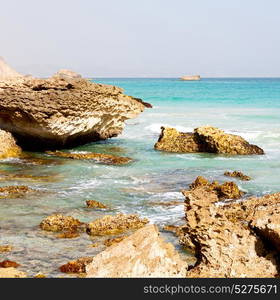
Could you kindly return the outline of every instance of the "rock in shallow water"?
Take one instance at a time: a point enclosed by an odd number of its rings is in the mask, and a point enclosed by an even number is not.
[[[6,80],[0,80],[0,128],[4,129],[12,133],[16,137],[19,144],[26,149],[54,149],[70,147],[89,142],[105,139],[116,136],[122,132],[126,120],[136,117],[139,114],[149,105],[141,100],[124,94],[122,89],[114,86],[92,83],[88,80],[66,75],[68,76],[54,76],[48,79],[38,79],[30,77],[24,77],[16,79]]]
[[[162,131],[157,143],[155,144],[154,148],[158,150],[181,153],[204,152],[221,154],[240,155],[264,154],[264,151],[256,145],[249,144],[246,140],[239,136],[231,134],[226,134],[224,131],[214,127],[208,126],[201,126],[203,127],[196,128],[193,133],[185,133],[179,132],[173,128],[168,128],[162,127]]]
[[[240,179],[244,181],[248,181],[251,180],[251,177],[248,176],[239,171],[235,171],[231,172],[227,171],[223,174],[226,176],[233,177]]]
[[[63,231],[70,232],[68,231],[75,232],[84,224],[77,219],[76,219],[70,216],[66,216],[58,214],[54,215],[49,216],[42,220],[40,224],[40,228],[44,230],[49,231],[58,232]]]
[[[108,215],[94,221],[88,224],[86,230],[89,235],[98,236],[118,234],[131,230],[139,229],[145,225],[149,222],[146,218],[141,219],[138,215],[131,214],[129,215],[121,214],[121,213],[114,216]]]
[[[181,260],[179,255],[171,244],[164,242],[159,233],[155,225],[147,225],[118,243],[111,246],[94,257],[93,260],[86,268],[87,277],[108,277],[112,278],[131,277],[140,277],[144,278],[149,277],[186,277],[186,272],[187,264]]]
[[[74,159],[83,160],[93,160],[101,163],[108,164],[117,165],[121,165],[131,163],[132,159],[128,157],[124,157],[106,154],[98,153],[72,153],[57,151],[47,151],[46,153],[50,155],[53,155],[58,157]]]

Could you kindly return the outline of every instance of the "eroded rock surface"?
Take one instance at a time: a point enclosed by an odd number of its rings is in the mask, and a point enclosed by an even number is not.
[[[66,216],[58,214],[54,215],[49,216],[42,220],[40,224],[40,228],[47,231],[59,232],[62,231],[71,232],[75,232],[84,224],[77,219],[76,219],[71,216]]]
[[[132,214],[127,215],[123,214],[118,214],[114,216],[108,215],[87,224],[87,228],[86,230],[89,235],[98,236],[118,234],[131,230],[135,230],[140,228],[146,225],[149,221],[145,218],[141,219],[138,215]]]
[[[275,234],[269,234],[263,225],[268,220],[263,218],[263,224],[257,227],[263,228],[262,235],[257,233],[256,226],[254,220],[260,220],[258,213],[264,216],[270,215],[270,210],[269,203],[274,202],[271,197],[255,198],[250,199],[251,204],[246,202],[229,204],[224,206],[218,205],[219,200],[215,191],[207,190],[203,185],[190,190],[183,191],[185,198],[185,207],[186,225],[181,228],[181,236],[180,243],[194,250],[197,258],[197,262],[195,266],[189,270],[187,277],[274,277],[279,275],[279,263],[276,249],[276,242],[278,239]],[[262,207],[257,207],[255,203],[262,203]],[[271,237],[271,244],[266,244]],[[280,200],[280,194],[278,194],[276,199]],[[271,247],[272,243],[275,247]]]
[[[192,132],[187,133],[179,132],[175,128],[171,128],[161,127],[162,131],[159,137],[158,142],[154,145],[155,149],[160,150],[171,152],[185,153],[200,152],[204,152],[222,154],[241,155],[264,154],[264,151],[256,145],[249,144],[246,140],[239,136],[225,133],[223,130],[214,127],[208,126],[204,126],[197,128]]]
[[[246,175],[239,171],[235,171],[231,172],[230,171],[226,171],[224,174],[225,176],[234,177],[244,181],[248,181],[251,180],[251,177]]]
[[[105,139],[116,136],[122,132],[126,120],[136,117],[139,114],[149,105],[137,98],[125,95],[122,89],[114,86],[93,83],[88,80],[71,75],[69,71],[60,73],[48,79],[38,79],[30,77],[24,77],[16,79],[0,80],[0,128],[11,132],[16,138],[20,146],[26,149],[56,149],[70,147],[89,142]]]
[[[10,268],[0,268],[0,278],[27,278],[26,273],[23,272],[16,269],[12,267],[8,267]]]
[[[86,268],[87,277],[110,277],[114,278],[129,277],[186,277],[186,272],[187,264],[181,260],[179,255],[171,244],[164,242],[159,233],[155,225],[148,225],[138,230],[118,243],[111,246],[94,257],[93,260]]]
[[[22,153],[22,152],[21,148],[17,145],[15,140],[11,134],[12,133],[7,132],[3,130],[0,130],[0,159],[11,158],[15,158],[19,157]]]
[[[47,151],[47,154],[56,156],[58,157],[82,160],[93,160],[102,163],[106,164],[119,165],[123,165],[132,162],[132,159],[128,157],[124,157],[106,154],[98,153],[73,153],[57,151]]]

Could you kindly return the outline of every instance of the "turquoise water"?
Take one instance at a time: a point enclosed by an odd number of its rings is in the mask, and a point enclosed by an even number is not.
[[[0,255],[0,259],[8,258],[16,261],[22,265],[21,269],[27,271],[30,276],[42,271],[49,276],[63,276],[57,269],[61,264],[78,257],[94,255],[105,248],[99,247],[95,248],[89,247],[93,240],[85,234],[75,239],[57,239],[54,234],[43,232],[37,227],[43,217],[56,213],[71,215],[87,222],[109,213],[123,212],[128,213],[137,213],[161,227],[165,224],[183,224],[183,205],[171,206],[154,205],[153,203],[177,200],[184,202],[180,191],[185,188],[200,174],[212,180],[229,180],[222,174],[228,170],[239,170],[252,177],[253,181],[245,182],[233,180],[249,195],[259,195],[280,191],[279,177],[280,171],[280,79],[205,79],[193,82],[180,81],[176,79],[96,79],[95,82],[117,85],[123,88],[126,94],[133,95],[153,104],[153,109],[148,109],[135,119],[129,120],[123,134],[112,139],[75,148],[75,151],[90,151],[128,156],[135,160],[132,164],[125,166],[107,166],[87,161],[77,161],[61,159],[54,160],[45,165],[35,165],[32,161],[16,160],[8,160],[0,162],[0,170],[10,174],[49,176],[48,180],[2,179],[0,185],[24,184],[39,190],[41,194],[36,194],[17,199],[0,199],[0,245],[10,244],[14,246],[13,252]],[[158,137],[162,125],[175,127],[182,131],[191,131],[198,126],[205,125],[216,126],[230,133],[241,135],[249,141],[263,148],[266,154],[262,156],[230,156],[210,154],[175,154],[155,151],[153,147]],[[85,206],[85,200],[95,199],[111,206],[110,212],[89,210]],[[164,236],[178,247],[172,235],[165,232]],[[49,159],[47,155],[36,152],[36,157]]]

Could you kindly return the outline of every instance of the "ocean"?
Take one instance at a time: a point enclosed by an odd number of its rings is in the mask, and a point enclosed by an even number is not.
[[[198,81],[182,81],[173,78],[153,79],[97,78],[94,82],[115,85],[123,88],[126,94],[140,98],[153,105],[153,109],[148,109],[136,118],[128,121],[124,131],[119,137],[78,147],[72,151],[89,151],[132,157],[134,162],[126,166],[111,166],[99,164],[89,161],[81,161],[57,159],[60,163],[55,162],[44,165],[37,165],[17,159],[9,159],[0,162],[0,171],[12,174],[42,176],[41,180],[19,178],[11,180],[0,176],[0,185],[25,185],[40,190],[42,194],[14,199],[0,199],[0,245],[9,244],[15,248],[11,253],[0,253],[0,259],[10,259],[20,263],[22,269],[32,276],[41,271],[49,277],[67,276],[59,272],[58,267],[68,261],[81,257],[94,255],[102,250],[102,246],[95,248],[90,245],[99,240],[89,237],[86,233],[75,239],[59,239],[52,233],[42,231],[38,226],[43,218],[54,213],[60,213],[76,217],[85,222],[91,221],[106,214],[125,213],[136,213],[161,227],[168,224],[179,225],[183,224],[184,212],[182,189],[187,189],[199,174],[210,180],[226,181],[233,180],[249,196],[254,195],[258,196],[280,191],[280,78],[209,78]],[[158,138],[161,126],[174,127],[181,131],[187,132],[203,125],[209,125],[221,128],[229,133],[240,135],[250,142],[264,149],[266,155],[246,156],[234,156],[199,153],[181,154],[156,151],[153,147]],[[96,211],[86,208],[85,201],[93,199],[110,206],[110,211]],[[252,181],[241,181],[223,176],[224,172],[238,170],[252,177]],[[171,234],[163,232],[163,236],[170,241],[182,252],[175,237]],[[182,204],[171,206],[158,205],[167,201],[180,200]],[[43,153],[35,153],[38,158],[49,157]]]

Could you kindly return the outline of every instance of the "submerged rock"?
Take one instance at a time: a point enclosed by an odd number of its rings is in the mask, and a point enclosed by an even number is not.
[[[0,159],[11,158],[16,158],[21,156],[22,152],[21,148],[17,145],[15,140],[11,134],[12,133],[7,132],[3,130],[0,130]]]
[[[222,184],[219,184],[216,180],[211,183],[205,178],[202,176],[198,176],[195,181],[191,184],[190,185],[190,189],[195,189],[199,187],[203,187],[207,191],[214,191],[216,194],[219,200],[232,199],[238,199],[244,195],[244,191],[243,193],[234,182],[226,182]]]
[[[38,150],[47,150],[71,147],[82,144],[114,137],[121,133],[125,125],[125,121],[135,117],[142,112],[150,105],[140,100],[124,94],[122,89],[114,86],[93,83],[88,80],[69,75],[69,71],[64,71],[48,79],[38,79],[30,77],[23,77],[19,79],[4,80],[0,81],[0,128],[11,132],[16,138],[18,142],[24,149]]]
[[[145,218],[141,219],[138,215],[132,214],[127,215],[123,214],[118,214],[114,216],[108,215],[94,221],[88,224],[87,223],[87,227],[86,231],[89,235],[98,236],[117,234],[128,231],[129,230],[138,229],[142,227],[148,223],[149,221]]]
[[[24,185],[20,186],[16,185],[14,186],[8,186],[0,187],[0,199],[3,198],[18,198],[23,197],[28,193],[36,191]]]
[[[5,261],[0,262],[0,268],[16,268],[21,265],[13,261],[7,260],[3,260]]]
[[[27,278],[26,273],[19,271],[12,267],[8,268],[0,268],[0,278]]]
[[[71,232],[75,232],[84,224],[77,219],[76,219],[70,216],[66,216],[58,214],[54,215],[52,215],[47,217],[43,219],[39,226],[40,226],[40,228],[46,231],[60,232],[61,231]]]
[[[148,225],[138,230],[120,242],[111,246],[94,257],[92,261],[86,268],[87,277],[103,277],[107,278],[138,277],[185,277],[186,273],[187,264],[181,260],[179,255],[171,244],[164,242],[159,233],[155,225]]]
[[[83,257],[85,258],[80,258],[76,260],[71,261],[66,264],[60,266],[59,270],[64,273],[85,273],[86,271],[86,266],[92,262],[93,258],[89,257]]]
[[[239,136],[231,134],[226,134],[224,131],[214,127],[208,126],[201,126],[203,127],[196,128],[193,133],[185,133],[179,132],[173,128],[168,128],[162,127],[162,131],[157,142],[154,147],[155,149],[160,150],[171,152],[185,153],[200,152],[204,152],[221,154],[240,155],[264,154],[264,151],[256,145],[249,144],[246,140]]]
[[[223,174],[226,176],[233,177],[240,179],[244,181],[248,181],[251,180],[251,177],[246,175],[239,171],[235,171],[231,172],[227,171]]]
[[[180,243],[193,249],[197,258],[197,262],[194,267],[189,270],[187,277],[273,277],[278,276],[279,262],[277,259],[277,253],[267,246],[266,241],[256,234],[249,224],[245,222],[246,216],[240,220],[237,218],[232,218],[233,213],[240,210],[242,216],[243,207],[241,203],[229,204],[224,206],[216,205],[219,200],[217,194],[213,191],[206,190],[204,187],[198,187],[192,190],[183,191],[185,198],[185,210],[186,224],[182,228]],[[256,209],[249,205],[254,210]]]
[[[101,163],[116,165],[121,165],[131,163],[132,159],[127,157],[123,157],[106,154],[96,153],[70,153],[57,151],[51,152],[53,151],[47,151],[47,154],[53,155],[58,157],[74,159],[90,160],[94,160]]]
[[[13,250],[13,246],[9,245],[0,245],[0,253],[9,252]]]
[[[112,238],[110,239],[106,239],[103,244],[107,247],[111,246],[120,242],[125,238],[125,236],[121,236],[121,237]]]
[[[100,202],[93,200],[87,200],[86,203],[87,207],[90,208],[106,209],[109,207],[104,204]]]

